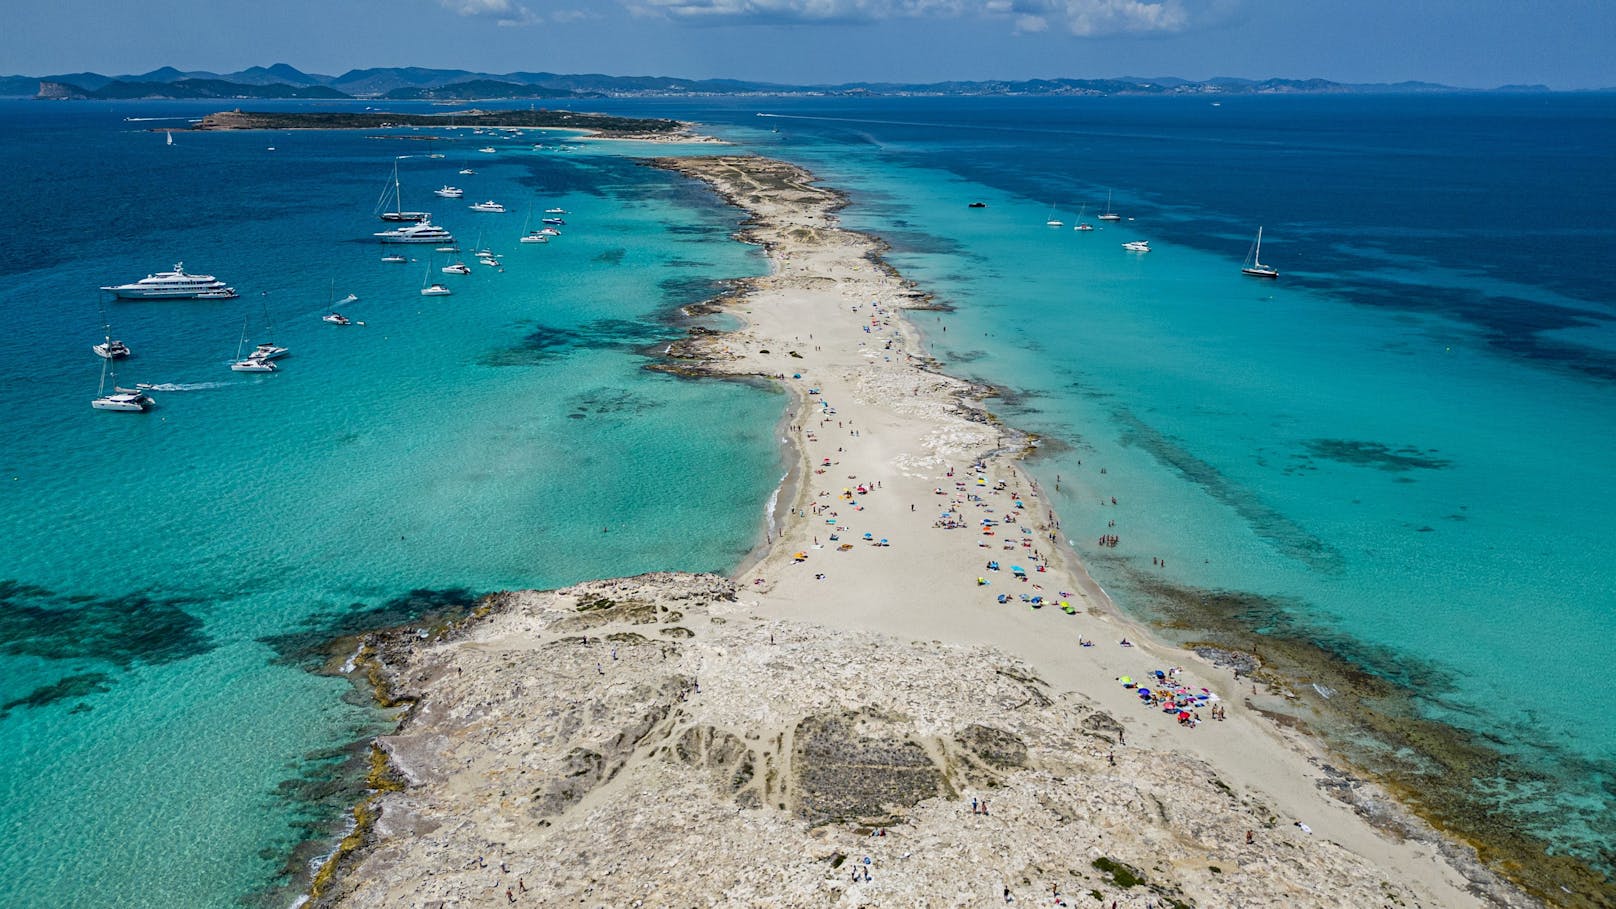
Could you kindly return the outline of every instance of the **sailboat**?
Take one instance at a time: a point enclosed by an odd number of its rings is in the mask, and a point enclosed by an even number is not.
[[[1260,227],[1253,245],[1241,270],[1243,274],[1255,277],[1277,279],[1278,271],[1274,267],[1266,265],[1260,262],[1260,250],[1262,235],[1262,227]]]
[[[110,335],[110,325],[107,320],[104,307],[98,299],[98,308],[100,308],[103,324],[105,339],[103,343],[92,346],[92,350],[96,355],[108,360],[127,358],[133,353],[123,341],[112,339]]]
[[[171,130],[165,131],[166,135],[166,146],[172,146],[174,144]]]
[[[419,293],[423,296],[446,296],[452,293],[450,289],[441,283],[430,283],[431,267],[430,258],[423,279],[423,285]]]
[[[548,236],[531,229],[531,224],[532,206],[530,205],[526,219],[524,223],[523,233],[518,242],[531,244],[536,243],[548,243]]]
[[[155,404],[155,400],[140,390],[121,388],[117,386],[115,361],[109,358],[103,361],[101,381],[96,397],[92,401],[92,409],[126,412],[144,412]],[[113,394],[106,394],[105,390],[109,374],[112,380]]]
[[[402,205],[398,167],[398,159],[395,157],[391,184],[385,187],[376,207],[377,212],[381,220],[389,222],[425,222],[430,220],[430,212],[410,211],[402,211]],[[390,202],[393,210],[387,210]]]
[[[257,356],[256,354],[241,358],[241,353],[246,340],[248,325],[248,320],[244,318],[243,330],[236,355],[238,359],[230,364],[230,370],[240,372],[272,372],[277,371],[278,367],[268,359]]]
[[[1063,222],[1055,217],[1055,205],[1052,203],[1046,223],[1046,226],[1053,227],[1059,227],[1063,226]]]
[[[278,346],[268,340],[258,344],[253,352],[248,355],[248,359],[255,358],[265,360],[274,360],[286,356],[289,352],[288,348]],[[264,298],[262,311],[265,332],[274,332],[274,327],[267,306],[267,299]]]
[[[1079,223],[1072,228],[1076,231],[1090,231],[1094,230],[1093,226],[1083,221],[1084,214],[1086,213],[1086,204],[1080,207]]]
[[[1111,210],[1112,192],[1108,190],[1106,211],[1097,217],[1101,221],[1118,221],[1122,220],[1122,215],[1115,213]]]

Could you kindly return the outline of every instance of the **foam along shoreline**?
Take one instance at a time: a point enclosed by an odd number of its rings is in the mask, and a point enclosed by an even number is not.
[[[1058,539],[1058,520],[1015,459],[1029,441],[974,405],[982,390],[933,370],[900,310],[928,303],[880,259],[880,241],[837,226],[844,199],[795,166],[765,158],[732,156],[656,160],[655,165],[703,180],[750,215],[740,237],[767,250],[772,272],[749,283],[725,308],[747,323],[735,333],[701,333],[678,345],[676,372],[775,378],[795,396],[789,427],[798,482],[779,493],[780,536],[735,578],[662,574],[496,596],[468,623],[371,636],[363,663],[388,700],[407,705],[397,734],[377,740],[398,778],[359,809],[360,827],[319,879],[317,905],[602,904],[849,905],[977,905],[1000,899],[1178,901],[1176,905],[1405,906],[1535,905],[1475,861],[1472,851],[1405,817],[1395,833],[1364,819],[1358,806],[1381,795],[1366,782],[1343,802],[1341,776],[1315,742],[1260,715],[1271,699],[1191,653],[1159,643],[1117,613]],[[1195,729],[1142,702],[1117,679],[1175,667],[1175,683],[1209,694]]]

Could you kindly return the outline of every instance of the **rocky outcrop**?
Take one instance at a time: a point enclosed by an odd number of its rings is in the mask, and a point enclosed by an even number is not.
[[[493,597],[485,614],[433,640],[410,628],[372,645],[395,700],[411,705],[398,733],[378,740],[404,786],[374,796],[356,848],[328,875],[316,904],[349,906],[588,905],[981,905],[1003,893],[1049,900],[1052,888],[1077,905],[1115,899],[1166,905],[1415,906],[1414,896],[1341,847],[1305,834],[1192,759],[1117,745],[1121,726],[1077,693],[1052,691],[1028,667],[992,650],[892,640],[752,617],[731,581],[711,576],[659,575]]]

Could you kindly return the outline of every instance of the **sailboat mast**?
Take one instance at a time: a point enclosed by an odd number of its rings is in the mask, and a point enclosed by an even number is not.
[[[1260,225],[1256,241],[1256,246],[1254,256],[1254,264],[1260,266],[1260,251],[1262,236],[1262,228]]]

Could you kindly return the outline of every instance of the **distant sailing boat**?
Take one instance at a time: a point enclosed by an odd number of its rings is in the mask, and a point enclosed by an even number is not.
[[[1122,220],[1122,215],[1115,213],[1111,210],[1112,198],[1112,192],[1108,189],[1107,203],[1105,212],[1098,216],[1098,219],[1104,221],[1118,221]]]
[[[1094,230],[1093,226],[1083,221],[1084,214],[1086,213],[1086,203],[1080,208],[1079,223],[1073,227],[1075,231],[1090,231]]]
[[[1249,276],[1265,278],[1278,278],[1278,270],[1260,262],[1260,250],[1262,235],[1262,227],[1260,226],[1254,243],[1248,254],[1245,264],[1242,268],[1242,273]]]
[[[1046,223],[1046,226],[1053,227],[1059,227],[1063,226],[1063,222],[1055,217],[1055,204],[1052,203]]]
[[[174,144],[171,129],[166,131],[166,145],[171,146]]]

